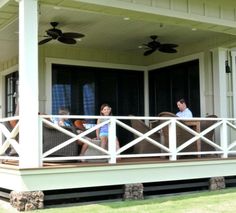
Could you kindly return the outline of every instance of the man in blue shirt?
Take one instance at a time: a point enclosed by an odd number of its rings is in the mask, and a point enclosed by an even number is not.
[[[179,110],[180,111],[175,114],[179,117],[188,118],[192,118],[193,116],[191,111],[187,107],[186,103],[184,99],[179,99],[181,100],[177,101],[177,106]]]

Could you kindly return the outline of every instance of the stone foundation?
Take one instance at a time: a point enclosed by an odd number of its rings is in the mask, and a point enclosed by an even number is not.
[[[136,200],[143,199],[143,185],[142,183],[139,183],[135,184],[128,184],[124,185],[124,192],[123,199],[126,200]]]
[[[210,179],[209,182],[209,190],[218,190],[223,189],[227,186],[225,186],[225,181],[224,177],[214,177]]]
[[[27,192],[18,192],[12,191],[10,194],[10,204],[19,211],[28,211],[38,209],[43,209],[44,207],[44,196],[43,192],[39,191]]]

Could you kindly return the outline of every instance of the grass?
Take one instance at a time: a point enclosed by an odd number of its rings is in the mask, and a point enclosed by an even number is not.
[[[75,213],[79,212],[84,213],[145,213],[198,213],[235,213],[236,205],[236,188],[227,189],[218,191],[206,192],[199,192],[187,194],[168,196],[161,197],[136,201],[128,201],[110,202],[95,204],[89,204],[85,205],[73,204],[73,206],[56,207],[50,208],[46,208],[42,210],[27,211],[33,213],[56,213],[60,212],[71,213]],[[7,213],[16,212],[5,207],[0,206],[0,213]]]

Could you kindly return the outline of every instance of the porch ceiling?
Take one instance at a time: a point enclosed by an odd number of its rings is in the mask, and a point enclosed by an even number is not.
[[[59,22],[59,28],[64,32],[79,32],[87,35],[75,45],[80,48],[103,49],[117,51],[124,51],[142,55],[144,50],[137,47],[149,41],[149,36],[154,34],[158,35],[161,43],[175,43],[179,45],[179,51],[190,45],[196,45],[202,41],[216,39],[234,39],[236,36],[236,27],[232,25],[212,24],[205,22],[199,22],[195,20],[189,20],[157,14],[153,14],[128,10],[123,8],[107,7],[99,3],[101,5],[88,3],[94,1],[58,0],[39,0],[39,40],[43,39],[45,35],[45,30],[51,28],[50,22],[55,21]],[[4,61],[14,56],[18,55],[18,4],[16,0],[0,0],[0,61]],[[44,45],[65,45],[56,41],[52,41]],[[229,0],[223,1],[233,5],[236,9],[236,2]],[[124,20],[125,17],[129,17],[129,20]],[[164,53],[156,52],[156,55]]]

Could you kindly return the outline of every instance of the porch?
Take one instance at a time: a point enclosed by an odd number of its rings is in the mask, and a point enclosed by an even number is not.
[[[108,116],[106,121],[98,125],[96,125],[79,134],[75,134],[52,123],[48,119],[52,117],[51,115],[39,115],[39,127],[40,147],[44,146],[43,135],[43,126],[46,125],[56,129],[60,132],[69,136],[69,139],[46,151],[41,150],[39,154],[40,158],[40,166],[35,168],[21,168],[20,164],[21,158],[21,145],[16,141],[19,126],[18,124],[10,131],[3,124],[16,117],[1,119],[1,129],[2,139],[0,151],[1,151],[1,176],[3,181],[1,181],[1,188],[18,191],[24,191],[47,190],[114,185],[132,183],[141,183],[203,178],[207,178],[219,176],[234,176],[236,173],[234,166],[236,161],[235,156],[235,119],[227,118],[191,118],[192,122],[200,122],[211,121],[210,125],[204,130],[195,130],[191,127],[185,125],[183,122],[189,122],[190,119],[185,119],[174,117],[150,117],[128,116]],[[52,155],[61,149],[65,149],[78,140],[82,141],[101,154],[80,156],[79,154],[74,156],[62,156]],[[85,136],[107,123],[110,125],[109,132],[109,141],[108,150],[103,149]],[[124,143],[120,143],[120,148],[116,151],[115,142],[118,127],[135,136],[132,139]],[[149,123],[153,124],[153,121],[158,121],[156,126],[145,132],[134,128],[129,123],[136,120],[141,121],[149,128]],[[92,120],[97,119],[101,116],[77,116],[71,115],[69,119],[75,119]],[[179,129],[183,130],[182,134],[188,133],[192,136],[179,144]],[[154,151],[141,151],[145,149],[136,149],[139,144],[147,146],[151,145]],[[13,147],[16,152],[13,156],[6,152]],[[168,139],[161,134],[168,129]],[[207,138],[207,134],[213,131],[214,133],[211,139]],[[154,140],[153,134],[160,134],[160,137]],[[207,149],[204,148],[207,143]],[[31,154],[28,149],[28,154]]]
[[[39,154],[40,167],[31,168],[23,168],[20,166],[21,156],[21,145],[17,141],[19,127],[18,123],[10,132],[6,127],[6,123],[13,119],[19,119],[16,117],[1,119],[1,135],[2,133],[0,164],[1,184],[0,188],[9,192],[48,192],[57,190],[59,191],[63,190],[63,195],[47,195],[49,200],[58,197],[67,198],[70,196],[89,196],[90,193],[98,195],[101,192],[89,192],[88,189],[110,187],[102,192],[106,194],[121,193],[120,187],[135,184],[147,185],[143,190],[149,191],[149,184],[166,184],[171,181],[178,183],[192,181],[194,183],[189,183],[187,187],[196,187],[196,185],[206,187],[207,181],[203,182],[202,179],[209,180],[214,177],[220,177],[233,178],[236,174],[235,165],[236,161],[235,154],[235,141],[234,137],[235,133],[235,119],[225,118],[200,118],[184,119],[176,117],[152,117],[130,116],[108,116],[106,121],[102,123],[77,134],[56,125],[51,122],[52,115],[39,115],[39,134],[41,151]],[[53,155],[61,149],[65,149],[69,146],[76,143],[77,139],[87,144],[99,154],[80,156],[78,151],[78,155],[70,156],[63,156]],[[45,126],[55,129],[60,133],[66,134],[70,138],[66,140],[46,151],[43,149],[45,141],[43,137]],[[109,141],[108,150],[103,149],[89,140],[87,136],[106,123],[110,125],[109,132]],[[115,142],[119,127],[135,136],[124,143],[120,142],[120,148],[116,150]],[[98,119],[101,116],[79,116],[71,115],[69,119],[90,121]],[[190,123],[201,123],[206,122],[210,123],[206,129],[197,129],[192,126],[186,126]],[[179,144],[179,129],[183,130],[182,134],[188,133],[193,136],[184,141]],[[148,128],[144,131],[132,125],[132,121],[139,121]],[[152,146],[153,151],[148,151],[142,148],[137,148],[138,145]],[[13,156],[6,151],[12,146],[16,152]],[[1,196],[9,199],[9,194],[1,192]],[[167,129],[169,133],[168,138],[163,134]],[[213,134],[210,140],[208,136],[213,130]],[[153,134],[160,134],[160,137],[154,137]],[[65,191],[71,190],[69,196]],[[82,193],[77,190],[83,190],[87,191]],[[153,190],[160,188],[156,185]],[[203,147],[208,144],[207,150]],[[29,155],[32,153],[28,150]]]

